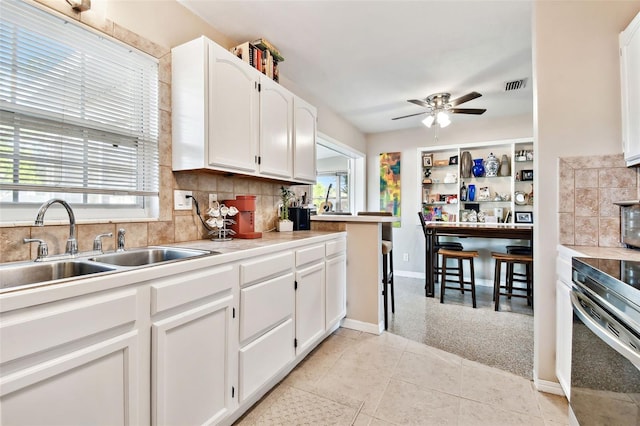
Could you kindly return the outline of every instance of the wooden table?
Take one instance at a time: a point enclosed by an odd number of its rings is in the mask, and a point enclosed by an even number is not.
[[[425,226],[425,283],[425,297],[434,297],[434,271],[437,258],[437,254],[435,250],[435,246],[441,236],[486,238],[516,239],[529,241],[529,245],[533,246],[533,225],[495,224],[471,223],[428,222],[427,222]]]

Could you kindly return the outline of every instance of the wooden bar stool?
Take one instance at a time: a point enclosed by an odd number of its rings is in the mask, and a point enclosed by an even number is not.
[[[479,256],[478,251],[463,251],[440,249],[439,253],[442,257],[442,264],[440,288],[440,303],[444,303],[444,299],[445,289],[452,289],[459,290],[464,294],[465,285],[468,285],[471,292],[473,308],[476,308],[475,274],[474,265],[474,258]],[[457,268],[458,278],[458,287],[447,286],[447,259],[456,259],[458,262]],[[470,267],[470,281],[464,281],[463,260],[468,260]]]
[[[436,254],[435,264],[434,271],[434,282],[438,282],[442,271],[440,260],[440,250],[442,249],[454,251],[463,251],[463,247],[461,243],[457,242],[438,242],[434,247]],[[455,278],[448,281],[458,281],[458,271],[457,270],[447,271],[447,275]],[[464,293],[464,291],[461,292]]]
[[[495,261],[494,284],[494,295],[495,311],[499,311],[499,301],[501,295],[509,297],[521,297],[527,299],[527,304],[532,306],[533,302],[533,282],[532,271],[533,257],[529,254],[519,254],[513,253],[511,254],[492,252],[492,257]],[[517,264],[521,264],[525,266],[526,270],[526,276],[524,282],[526,282],[526,287],[514,287],[513,266]],[[501,270],[503,262],[505,265],[505,284],[501,285]],[[517,291],[525,294],[517,293],[513,293]]]
[[[525,268],[525,273],[517,272],[514,271],[513,264],[507,264],[507,274],[512,278],[511,282],[517,282],[526,283],[530,272],[530,268]],[[511,245],[507,245],[506,250],[507,254],[519,254],[532,255],[532,247],[528,246]]]

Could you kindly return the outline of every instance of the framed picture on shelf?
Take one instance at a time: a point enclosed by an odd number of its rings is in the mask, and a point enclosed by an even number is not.
[[[534,180],[534,177],[533,170],[521,170],[521,180],[524,181],[530,181]]]
[[[515,223],[533,223],[533,213],[531,212],[526,212],[522,211],[524,212],[515,212]]]
[[[433,163],[433,157],[430,153],[429,155],[423,155],[422,160],[423,158],[423,167],[432,167]]]
[[[454,155],[456,156],[451,156],[449,159],[449,165],[457,165],[458,163],[458,155]]]

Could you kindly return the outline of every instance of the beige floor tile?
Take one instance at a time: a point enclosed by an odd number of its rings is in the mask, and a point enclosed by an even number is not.
[[[569,421],[568,412],[568,403],[566,397],[542,392],[535,392],[542,417],[546,421],[552,421],[558,424],[563,424],[568,425]]]
[[[353,426],[368,426],[370,425],[373,418],[371,416],[361,413],[360,412],[357,416]]]
[[[410,341],[406,338],[398,335],[389,333],[384,331],[382,334],[378,335],[363,333],[361,340],[371,343],[375,344],[388,346],[392,347],[396,349],[404,350]]]
[[[429,346],[425,345],[425,344],[413,341],[410,340],[407,345],[405,349],[408,352],[421,355],[425,355],[434,356],[446,360],[450,362],[454,362],[461,365],[463,360],[460,356]]]
[[[423,389],[414,384],[392,379],[382,397],[374,417],[394,424],[405,425],[457,425],[460,402],[459,397],[436,391]]]
[[[463,360],[462,375],[461,396],[476,401],[489,404],[504,410],[517,412],[529,415],[539,416],[539,411],[534,389],[531,381],[495,368],[479,365],[471,365]]]
[[[329,372],[317,382],[317,387],[314,391],[323,396],[339,401],[352,406],[356,403],[360,404],[364,403],[361,412],[365,414],[373,414],[381,397],[385,390],[390,379],[389,376],[382,375],[375,371],[368,369],[363,369],[358,367],[351,362],[344,362],[342,357]]]
[[[392,378],[401,380],[418,385],[422,389],[431,389],[459,396],[462,377],[462,372],[461,363],[449,361],[431,354],[421,355],[408,352],[404,352],[394,373]]]
[[[362,337],[362,335],[368,334],[361,331],[340,327],[332,334],[351,338],[353,339],[357,339]]]
[[[364,339],[358,341],[351,347],[344,351],[339,362],[363,369],[373,371],[380,375],[391,376],[393,371],[399,360],[403,350],[382,343],[373,339]]]
[[[257,403],[236,422],[237,425],[249,425],[256,424],[278,398],[284,394],[284,393],[289,387],[281,384],[276,386],[269,392]]]
[[[351,425],[355,418],[357,410],[320,396],[302,390],[284,386],[284,392],[258,417],[252,419],[248,416],[238,424],[245,425],[294,425],[298,424],[319,425]]]
[[[460,406],[459,425],[487,426],[506,425],[511,426],[544,426],[544,422],[542,418],[515,412],[504,410],[498,407],[469,400],[461,399]]]

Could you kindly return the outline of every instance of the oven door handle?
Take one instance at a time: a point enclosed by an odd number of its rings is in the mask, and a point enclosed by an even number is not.
[[[570,296],[574,312],[584,324],[591,331],[613,349],[634,364],[640,370],[640,355],[632,348],[619,339],[615,335],[600,324],[592,319],[591,315],[589,315],[579,301],[582,300],[588,304],[595,310],[601,311],[605,316],[610,317],[578,292],[572,289]]]

